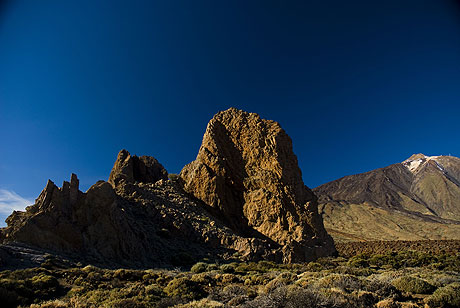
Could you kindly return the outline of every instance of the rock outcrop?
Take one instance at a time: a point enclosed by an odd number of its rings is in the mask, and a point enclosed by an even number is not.
[[[25,245],[33,251],[42,249],[58,255],[66,255],[78,260],[102,266],[146,267],[182,265],[205,258],[256,260],[264,259],[281,262],[304,261],[331,254],[335,252],[332,240],[325,231],[317,211],[316,196],[304,185],[290,139],[276,122],[263,120],[259,116],[234,109],[217,114],[210,122],[196,161],[186,166],[181,173],[182,178],[168,179],[168,173],[155,158],[146,156],[137,157],[124,150],[120,151],[107,182],[99,181],[85,193],[80,191],[77,176],[72,174],[70,182],[65,181],[60,188],[50,181],[32,206],[28,207],[24,213],[16,211],[6,219],[7,227],[0,229],[0,239],[7,251],[16,251]]]
[[[108,182],[114,186],[116,186],[123,180],[127,182],[133,182],[154,183],[159,180],[168,180],[168,174],[164,167],[154,158],[149,156],[143,156],[139,157],[135,155],[131,155],[127,150],[121,150],[118,155],[117,159],[110,174]]]
[[[333,242],[326,232],[317,211],[317,200],[311,190],[304,185],[295,154],[293,153],[291,140],[277,122],[262,119],[257,115],[232,108],[215,115],[208,124],[199,152],[195,161],[184,167],[180,174],[185,183],[185,190],[215,209],[221,219],[240,235],[265,238],[283,250],[283,258],[285,262],[303,261],[330,254],[334,252]]]
[[[52,253],[64,254],[76,259],[103,266],[143,267],[179,265],[183,265],[203,257],[221,256],[235,253],[230,247],[235,243],[244,243],[244,239],[240,239],[221,223],[212,218],[203,208],[178,189],[176,184],[169,181],[160,180],[155,183],[132,182],[120,181],[115,189],[108,182],[100,181],[95,184],[85,193],[78,190],[78,180],[73,174],[71,183],[65,182],[61,188],[50,181],[32,206],[28,207],[25,212],[14,211],[7,219],[7,227],[1,230],[3,243],[20,243],[47,250]],[[246,256],[254,257],[254,251],[246,250]]]

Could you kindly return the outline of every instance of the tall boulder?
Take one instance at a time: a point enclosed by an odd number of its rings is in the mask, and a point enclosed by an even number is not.
[[[317,198],[309,188],[304,185],[296,157],[293,152],[291,139],[277,122],[261,119],[259,115],[231,108],[215,115],[208,124],[196,160],[184,167],[180,174],[184,181],[184,189],[217,211],[219,217],[235,231],[247,237],[261,237],[269,240],[283,251],[283,262],[289,262],[310,260],[318,257],[333,254],[335,250],[332,239],[325,230],[317,209]]]

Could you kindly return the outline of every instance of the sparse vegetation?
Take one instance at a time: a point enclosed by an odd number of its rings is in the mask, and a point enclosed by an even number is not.
[[[460,275],[458,271],[459,254],[441,254],[435,255],[412,251],[398,253],[360,254],[350,257],[324,258],[305,264],[278,264],[266,261],[254,262],[236,262],[220,264],[209,264],[207,259],[194,264],[189,271],[153,269],[144,270],[122,269],[112,270],[89,266],[77,268],[45,267],[0,272],[0,302],[3,307],[59,308],[64,307],[204,307],[239,307],[243,308],[258,307],[334,307],[338,308],[359,307],[426,307],[458,307],[460,303]],[[187,258],[184,253],[180,258]]]

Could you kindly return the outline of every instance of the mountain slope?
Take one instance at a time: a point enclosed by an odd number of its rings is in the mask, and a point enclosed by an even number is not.
[[[426,156],[422,154],[415,154],[403,162],[360,174],[347,176],[320,186],[314,189],[319,198],[319,209],[323,217],[326,228],[336,241],[365,240],[393,240],[438,239],[460,239],[460,159],[452,156]]]

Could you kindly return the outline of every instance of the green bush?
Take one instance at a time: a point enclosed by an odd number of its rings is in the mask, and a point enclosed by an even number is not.
[[[202,262],[199,262],[192,266],[191,271],[191,272],[196,273],[201,273],[207,271],[208,265],[206,263]]]
[[[235,267],[237,267],[233,264],[224,264],[220,266],[220,270],[225,273],[234,273],[235,271]]]
[[[185,277],[175,278],[169,282],[167,286],[165,287],[164,291],[168,296],[173,297],[179,297],[184,298],[190,300],[196,300],[202,298],[206,296],[206,294],[199,284]]]
[[[351,258],[350,258],[347,264],[352,267],[357,267],[361,268],[364,267],[368,267],[369,265],[369,261],[361,256],[356,256]]]
[[[406,292],[416,294],[429,294],[433,292],[435,288],[435,287],[426,281],[422,279],[414,277],[408,276],[403,276],[392,281],[393,286],[394,286],[399,290],[403,292]]]
[[[455,282],[443,287],[439,288],[430,296],[425,299],[425,301],[429,307],[442,307],[449,308],[460,307],[460,282]]]
[[[207,269],[207,271],[218,270],[219,268],[217,264],[208,264]]]
[[[319,263],[315,262],[311,262],[307,264],[306,269],[307,271],[311,271],[316,272],[323,270],[325,268]]]
[[[361,279],[357,277],[352,275],[342,274],[332,274],[322,278],[317,281],[316,285],[321,288],[325,288],[328,289],[333,288],[337,288],[343,291],[348,293],[354,290],[358,290],[364,288],[364,283]]]

